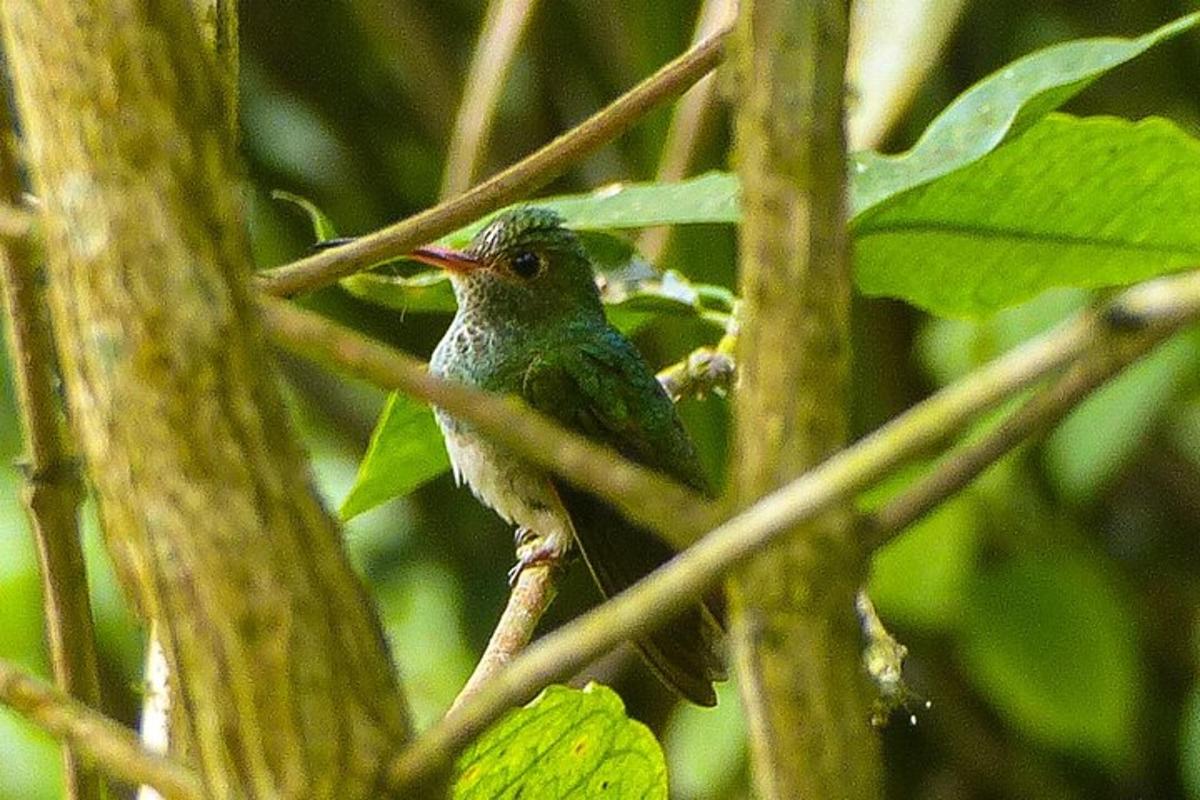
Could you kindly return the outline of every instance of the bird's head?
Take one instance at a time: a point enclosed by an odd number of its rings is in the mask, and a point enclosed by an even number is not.
[[[445,269],[451,277],[460,308],[481,314],[516,316],[524,320],[557,317],[565,313],[602,313],[594,275],[587,255],[576,234],[565,227],[560,216],[547,208],[522,207],[501,213],[476,234],[468,248],[461,250],[432,246],[420,247],[411,254],[411,258]]]

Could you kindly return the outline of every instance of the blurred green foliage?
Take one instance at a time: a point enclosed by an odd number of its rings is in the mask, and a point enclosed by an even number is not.
[[[1195,335],[1177,340],[1083,405],[1043,442],[1025,446],[877,555],[871,585],[882,618],[910,648],[909,681],[934,704],[912,725],[895,724],[884,733],[890,796],[900,798],[1200,798],[1200,396]],[[257,261],[267,268],[304,254],[313,238],[307,219],[269,196],[277,188],[311,199],[347,234],[369,230],[432,203],[443,167],[441,159],[484,4],[476,0],[287,0],[242,2],[243,144],[252,180],[251,228]],[[445,709],[468,674],[504,602],[512,539],[502,524],[442,474],[403,498],[354,516],[345,533],[355,563],[374,590],[418,724],[425,727]],[[506,88],[487,159],[488,172],[509,163],[578,121],[686,46],[697,8],[696,1],[565,0],[541,5]],[[854,419],[861,434],[939,386],[1057,321],[1093,296],[1077,290],[1038,291],[1057,282],[1034,276],[1024,305],[973,321],[937,319],[895,301],[859,299],[855,311]],[[1021,55],[1062,40],[1109,35],[1136,36],[1197,7],[1191,0],[1013,0],[972,3],[953,41],[887,149],[903,152],[958,93]],[[724,686],[716,710],[679,707],[634,659],[614,659],[596,668],[662,741],[674,797],[747,797],[743,724],[732,686]],[[330,508],[346,499],[386,395],[369,387],[341,382],[308,365],[284,361],[281,372]],[[1073,115],[1164,116],[1191,137],[1200,132],[1200,38],[1192,32],[1167,43],[1096,82],[1064,108]],[[0,654],[46,674],[36,563],[18,500],[17,474],[0,471]],[[139,699],[140,637],[112,579],[89,511],[88,547],[108,712],[133,723]],[[552,195],[585,192],[610,183],[652,180],[670,113],[662,109],[547,189]],[[58,755],[49,740],[0,709],[0,798],[24,800],[59,796]],[[378,307],[334,286],[303,301],[380,339],[425,356],[445,328],[445,313],[404,314]],[[698,284],[733,287],[734,239],[728,226],[696,225],[676,230],[658,265]],[[713,338],[713,326],[692,315],[640,317],[636,342],[653,363],[663,366]],[[711,399],[681,409],[711,471],[720,474],[728,412],[723,400]],[[1189,236],[1194,204],[1148,209],[1126,196],[1110,222],[1137,230],[1163,223]],[[586,577],[573,572],[543,625],[556,625],[595,601]],[[726,118],[704,134],[693,172],[729,169]],[[0,462],[20,451],[16,419],[8,393],[0,398]],[[918,273],[928,256],[909,240],[892,259],[909,259]],[[1069,153],[1044,169],[1070,170]],[[934,288],[956,291],[953,272]],[[971,197],[938,200],[947,209]],[[1050,210],[1031,222],[1054,221]]]

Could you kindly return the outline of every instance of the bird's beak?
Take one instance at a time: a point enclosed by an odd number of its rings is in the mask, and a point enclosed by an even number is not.
[[[453,272],[460,273],[472,272],[480,267],[480,262],[474,257],[462,251],[434,245],[430,245],[415,249],[408,255],[411,259]]]

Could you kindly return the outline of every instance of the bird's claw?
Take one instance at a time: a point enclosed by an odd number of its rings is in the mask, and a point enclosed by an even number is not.
[[[553,568],[561,565],[565,560],[569,547],[561,544],[556,536],[544,537],[527,528],[518,528],[515,537],[517,548],[517,562],[508,572],[508,579],[510,587],[515,585],[521,574],[527,567],[545,565]]]

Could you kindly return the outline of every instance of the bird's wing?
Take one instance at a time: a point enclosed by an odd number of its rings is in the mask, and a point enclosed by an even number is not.
[[[530,405],[570,428],[612,447],[629,459],[660,472],[701,493],[710,494],[708,481],[694,446],[680,420],[674,406],[637,350],[615,330],[609,329],[600,333],[592,332],[567,346],[559,344],[535,356],[525,369],[520,393]]]
[[[549,348],[555,355],[537,355],[526,367],[521,393],[529,404],[572,429],[614,448],[632,460],[660,471],[701,492],[707,492],[707,482],[693,446],[671,402],[640,355],[614,330],[599,336],[592,334],[570,346]],[[653,532],[628,520],[611,505],[560,480],[553,481],[572,519],[580,550],[605,596],[620,592],[674,556],[672,548]],[[686,610],[652,635],[636,642],[653,668],[670,685],[695,702],[708,706],[716,703],[711,681],[724,678],[720,598],[715,597]]]

